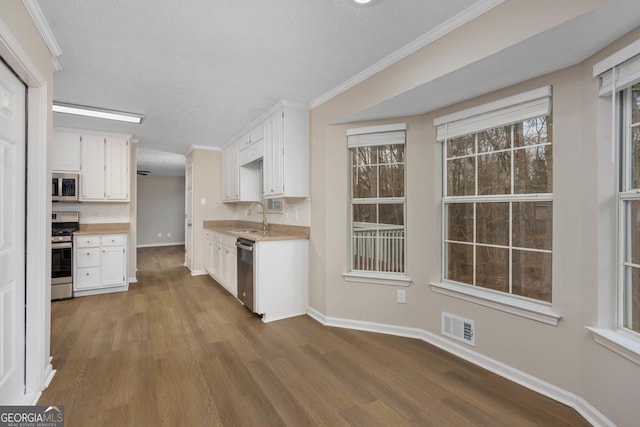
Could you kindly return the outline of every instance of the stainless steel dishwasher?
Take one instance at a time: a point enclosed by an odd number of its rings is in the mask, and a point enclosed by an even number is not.
[[[254,285],[254,242],[243,238],[239,238],[236,242],[237,252],[237,271],[238,293],[238,298],[251,312],[255,312]]]

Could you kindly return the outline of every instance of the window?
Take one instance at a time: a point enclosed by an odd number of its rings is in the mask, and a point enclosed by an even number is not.
[[[438,140],[443,142],[443,279],[550,304],[552,297],[552,141],[551,88],[547,87],[436,120]]]
[[[621,139],[620,155],[619,194],[620,214],[619,229],[621,246],[620,255],[621,259],[620,284],[620,326],[636,333],[640,333],[640,82],[622,92],[622,106],[621,110],[623,129],[620,133]]]
[[[405,219],[406,215],[405,174],[405,125],[391,125],[359,129],[353,129],[348,132],[348,146],[350,154],[350,213],[351,217],[350,238],[350,272],[363,272],[387,274],[406,274]]]

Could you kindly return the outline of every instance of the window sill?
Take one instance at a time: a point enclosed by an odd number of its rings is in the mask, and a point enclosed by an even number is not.
[[[470,286],[448,282],[430,283],[432,291],[441,294],[460,299],[533,320],[547,324],[557,326],[561,316],[553,311],[549,305],[520,299],[504,294]]]
[[[640,342],[639,340],[629,336],[623,332],[611,329],[607,329],[590,327],[586,327],[592,334],[595,342],[631,361],[640,366]]]
[[[410,286],[411,282],[411,278],[403,274],[385,274],[361,272],[351,272],[342,274],[346,281],[351,282],[355,282],[379,285],[402,286]]]

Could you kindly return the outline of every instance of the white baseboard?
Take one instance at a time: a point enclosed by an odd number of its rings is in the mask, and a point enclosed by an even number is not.
[[[418,339],[422,340],[454,355],[541,394],[575,409],[579,413],[594,426],[616,426],[611,421],[586,401],[577,395],[531,375],[475,351],[460,344],[452,342],[445,338],[422,329],[326,316],[316,309],[309,307],[307,313],[311,317],[323,325],[372,332]]]
[[[183,240],[182,242],[164,243],[162,243],[140,244],[136,245],[136,248],[158,247],[184,245],[185,243]]]
[[[129,277],[128,280],[129,284],[136,283],[138,282],[136,276],[132,276],[134,277]]]
[[[206,275],[209,273],[206,270],[202,269],[198,270],[194,270],[189,273],[193,276]]]

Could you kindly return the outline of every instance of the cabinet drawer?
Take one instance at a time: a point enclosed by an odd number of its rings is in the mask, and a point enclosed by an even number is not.
[[[104,246],[123,246],[124,244],[124,236],[122,235],[109,235],[107,236],[102,236],[101,239],[101,245]]]
[[[234,253],[236,248],[235,244],[237,240],[237,237],[233,235],[225,234],[221,234],[221,244],[229,249],[233,249]]]
[[[96,247],[100,245],[100,238],[97,236],[79,236],[76,238],[76,242],[75,246],[78,248],[92,247]]]
[[[87,268],[77,269],[77,274],[74,280],[75,289],[79,290],[99,287],[100,283],[101,270],[99,266],[94,268]]]
[[[100,248],[77,248],[76,251],[76,260],[75,258],[77,268],[98,267],[100,266]]]

